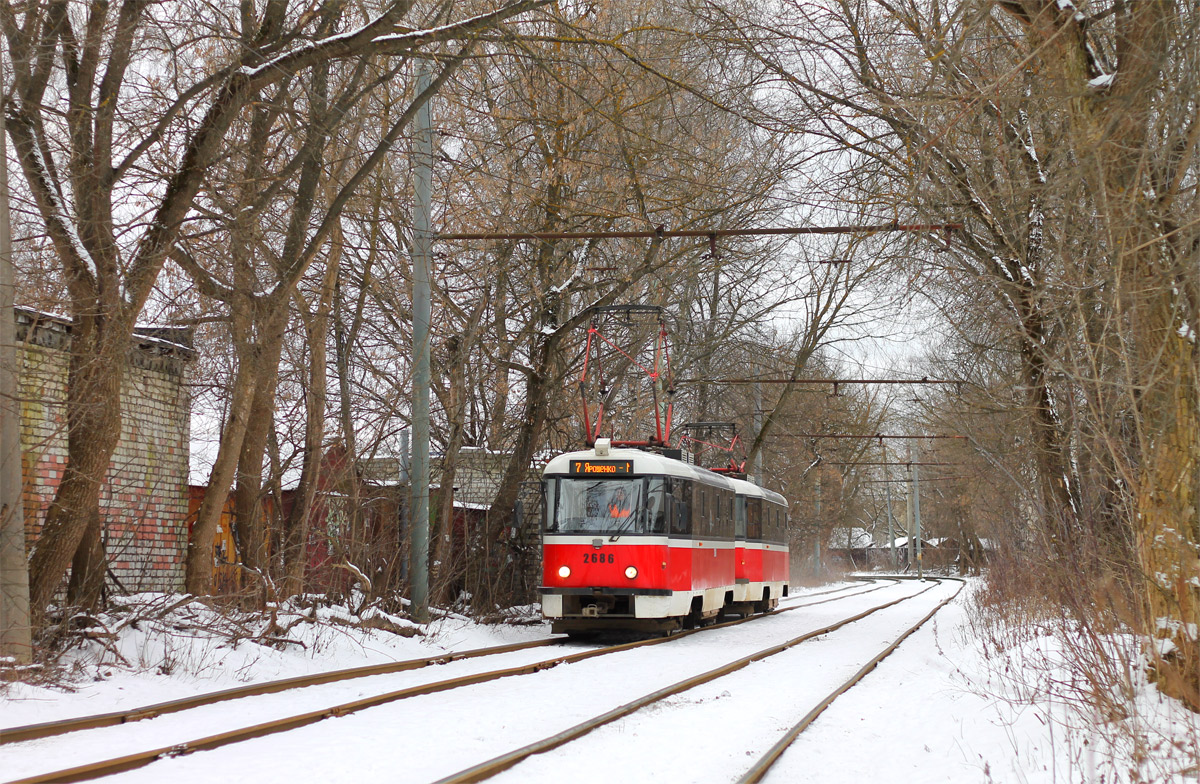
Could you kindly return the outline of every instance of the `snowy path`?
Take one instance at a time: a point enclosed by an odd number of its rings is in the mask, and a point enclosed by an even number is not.
[[[878,591],[668,643],[440,694],[418,697],[269,737],[159,762],[119,777],[123,781],[209,781],[219,770],[221,777],[239,781],[360,781],[386,778],[393,781],[431,781],[515,748],[674,682],[867,609],[922,590],[923,586],[907,582]],[[228,726],[251,721],[228,702],[223,706]],[[194,737],[205,733],[199,726],[189,733]],[[65,767],[60,757],[52,767]]]

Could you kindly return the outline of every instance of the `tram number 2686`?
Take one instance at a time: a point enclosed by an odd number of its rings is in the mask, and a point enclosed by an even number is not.
[[[614,563],[615,561],[614,555],[610,553],[606,554],[593,552],[594,553],[583,553],[583,562],[588,563]]]

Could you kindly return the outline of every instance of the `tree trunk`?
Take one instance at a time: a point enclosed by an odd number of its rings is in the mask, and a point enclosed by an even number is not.
[[[274,426],[275,399],[278,382],[278,371],[288,310],[273,303],[263,303],[264,316],[258,323],[259,341],[253,352],[254,364],[252,371],[258,374],[246,429],[239,455],[235,489],[234,516],[245,550],[242,554],[243,565],[264,575],[270,574],[268,523],[261,505],[263,464],[267,441]],[[275,510],[276,514],[282,514],[282,510]]]
[[[433,532],[433,563],[436,569],[436,578],[432,586],[431,601],[437,605],[444,606],[453,598],[449,591],[461,574],[461,567],[453,550],[454,486],[457,464],[464,442],[464,428],[466,412],[465,397],[465,368],[463,358],[465,338],[453,336],[450,341],[450,356],[448,360],[450,374],[447,413],[450,429],[449,436],[443,458],[436,529]]]
[[[102,595],[107,568],[107,561],[103,537],[102,516],[98,507],[90,511],[90,518],[72,561],[71,571],[67,593],[68,604],[88,608],[98,607]]]
[[[1196,344],[1172,331],[1175,309],[1165,295],[1157,312],[1168,318],[1158,320],[1165,343],[1162,351],[1157,381],[1146,396],[1144,407],[1147,431],[1157,436],[1146,452],[1139,479],[1137,506],[1139,521],[1137,542],[1141,565],[1147,581],[1150,633],[1165,634],[1177,646],[1171,657],[1163,658],[1153,647],[1157,678],[1164,692],[1181,699],[1195,711],[1200,711],[1200,643],[1194,633],[1200,626],[1200,556],[1200,522],[1197,511],[1200,506],[1200,427]]]
[[[198,597],[212,593],[213,559],[213,539],[228,497],[237,467],[238,457],[247,427],[249,413],[255,387],[254,371],[246,366],[245,362],[239,361],[228,415],[220,440],[217,458],[211,470],[206,491],[190,535],[186,566],[186,590]]]
[[[41,623],[46,608],[61,585],[63,577],[72,563],[89,526],[95,523],[98,529],[83,563],[94,564],[95,548],[99,542],[99,502],[101,489],[120,435],[121,425],[120,399],[128,338],[124,330],[112,323],[95,317],[77,320],[72,336],[66,407],[68,427],[68,461],[63,476],[30,559],[30,600],[35,629]],[[85,583],[77,581],[75,593],[70,599],[94,600],[100,593],[82,590]]]
[[[306,405],[305,443],[301,478],[286,525],[283,553],[284,575],[281,588],[283,596],[294,596],[303,592],[311,512],[316,494],[323,454],[324,442],[327,371],[327,352],[326,345],[329,319],[338,267],[338,255],[335,251],[327,268],[315,314],[305,319],[309,350],[309,380],[305,391]],[[342,551],[341,542],[331,542],[330,550],[337,555]],[[302,300],[302,296],[297,293],[296,300]],[[326,530],[326,535],[333,536],[332,532]]]
[[[523,418],[518,438],[495,497],[488,512],[483,549],[484,563],[480,569],[479,585],[473,586],[472,592],[476,599],[486,603],[491,603],[490,589],[486,577],[492,558],[492,549],[501,538],[504,528],[510,525],[522,482],[526,481],[534,453],[541,439],[548,414],[549,379],[554,378],[553,369],[558,349],[560,332],[546,337],[539,351],[539,359],[534,373],[528,377]],[[489,591],[487,595],[479,592],[485,589]]]

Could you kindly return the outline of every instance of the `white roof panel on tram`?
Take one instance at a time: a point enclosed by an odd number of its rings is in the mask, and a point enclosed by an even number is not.
[[[594,449],[561,454],[548,461],[543,474],[569,475],[571,460],[618,461],[633,460],[633,473],[637,475],[652,474],[683,477],[728,486],[738,494],[766,499],[788,507],[786,499],[780,494],[747,481],[729,477],[658,454],[637,449],[611,448],[606,455],[597,455]]]
[[[633,473],[637,475],[661,475],[682,477],[719,485],[732,489],[732,480],[714,472],[654,453],[636,449],[611,448],[606,455],[597,455],[594,449],[561,454],[553,458],[545,467],[544,474],[570,475],[570,460],[584,460],[601,462],[629,460],[633,462]]]
[[[735,492],[740,495],[763,498],[788,507],[786,499],[780,494],[748,481],[734,478],[729,479],[735,486]]]

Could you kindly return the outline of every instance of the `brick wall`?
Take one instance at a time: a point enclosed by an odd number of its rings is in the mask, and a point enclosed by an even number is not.
[[[185,371],[193,355],[188,334],[182,330],[140,328],[132,343],[122,391],[123,430],[101,493],[101,513],[110,568],[120,586],[129,591],[182,589],[188,532],[189,397],[185,383]],[[35,542],[65,468],[67,440],[64,402],[71,329],[67,320],[18,308],[16,312],[20,373],[24,494],[27,546]]]

